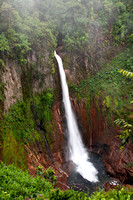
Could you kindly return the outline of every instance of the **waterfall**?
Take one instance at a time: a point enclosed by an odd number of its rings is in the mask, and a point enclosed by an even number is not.
[[[56,58],[58,63],[59,71],[61,82],[62,89],[63,99],[67,124],[68,134],[69,139],[68,140],[69,152],[70,160],[75,164],[76,170],[76,171],[80,173],[81,176],[91,182],[96,182],[98,181],[97,174],[98,173],[96,169],[90,161],[89,163],[89,157],[88,153],[83,144],[80,134],[75,116],[71,106],[71,103],[69,97],[69,92],[66,80],[66,77],[65,72],[63,66],[62,60],[56,53],[56,51],[54,51],[54,54]]]

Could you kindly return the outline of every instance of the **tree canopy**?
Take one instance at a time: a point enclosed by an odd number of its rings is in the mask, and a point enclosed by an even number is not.
[[[22,55],[17,57],[24,57],[30,50],[33,45],[36,49],[41,48],[50,48],[52,49],[56,47],[57,43],[58,36],[62,36],[60,38],[68,51],[74,50],[88,50],[90,39],[89,31],[91,26],[96,27],[103,27],[106,34],[111,32],[116,43],[117,42],[121,42],[125,40],[132,32],[133,23],[132,19],[133,15],[132,10],[133,2],[130,0],[103,0],[105,1],[97,0],[89,0],[91,1],[83,0],[42,0],[37,1],[33,0],[1,0],[0,5],[0,26],[1,48],[0,50],[2,54],[4,53],[11,56],[11,55],[19,53]]]

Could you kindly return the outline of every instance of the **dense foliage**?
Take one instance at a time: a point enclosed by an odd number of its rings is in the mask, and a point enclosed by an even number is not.
[[[1,183],[0,192],[0,198],[1,200],[20,199],[24,199],[28,198],[30,199],[35,198],[39,200],[39,199],[56,200],[56,199],[65,200],[69,199],[72,200],[78,199],[85,200],[98,200],[102,199],[113,200],[111,199],[120,200],[131,200],[133,197],[133,191],[130,187],[128,188],[122,188],[119,190],[115,189],[108,191],[110,192],[101,191],[97,192],[90,197],[86,194],[80,192],[72,191],[74,190],[62,191],[54,187],[52,183],[48,182],[47,178],[42,178],[41,176],[31,177],[29,176],[28,172],[23,172],[19,169],[18,169],[11,165],[7,166],[2,163],[0,163],[0,179]],[[47,174],[47,177],[51,177],[51,169],[47,172],[43,174]]]
[[[70,84],[69,85],[72,97],[78,97],[78,99],[84,98],[86,103],[87,109],[89,109],[89,107],[93,101],[95,99],[100,110],[100,106],[102,105],[102,113],[105,120],[107,124],[110,123],[112,118],[114,119],[116,124],[119,125],[120,131],[121,132],[120,137],[122,140],[122,149],[124,145],[130,138],[132,141],[133,135],[133,126],[132,111],[130,107],[132,103],[133,95],[132,75],[133,67],[133,59],[132,52],[133,48],[130,44],[130,42],[129,41],[129,46],[122,52],[112,59],[112,61],[104,66],[97,74],[88,79],[81,82],[78,85]],[[124,74],[125,76],[122,75]]]
[[[31,0],[26,1],[20,0],[2,0],[0,3],[0,47],[1,57],[10,57],[18,61],[22,64],[26,64],[27,53],[34,49],[41,55],[41,51],[45,51],[42,49],[44,48],[51,51],[56,47],[58,39],[63,41],[64,45],[68,51],[72,51],[73,49],[79,51],[88,51],[89,47],[91,34],[89,29],[92,25],[96,28],[103,27],[105,33],[112,33],[115,42],[117,43],[125,41],[132,32],[133,23],[132,20],[133,15],[132,12],[132,8],[133,4],[131,0],[126,1],[122,0],[116,1],[112,0],[100,1],[102,0],[90,1],[82,0],[78,1],[74,0],[49,0],[51,1],[45,0],[37,0],[39,1]]]
[[[0,123],[0,132],[2,139],[1,147],[2,151],[2,157],[3,161],[7,164],[13,163],[17,166],[18,166],[24,169],[26,168],[26,161],[24,147],[25,144],[29,143],[32,145],[36,140],[40,142],[41,136],[41,132],[38,131],[37,127],[38,123],[41,123],[41,125],[45,132],[48,141],[50,145],[52,135],[51,137],[49,133],[48,127],[51,119],[51,108],[53,100],[53,96],[49,89],[43,92],[43,93],[31,98],[28,102],[20,101],[16,104],[11,107],[8,113],[9,114],[4,115],[3,118]]]
[[[21,64],[26,64],[27,60],[26,61],[27,55],[33,48],[34,46],[34,50],[38,51],[38,53],[41,53],[42,48],[46,47],[45,48],[51,51],[55,47],[56,43],[56,39],[52,33],[52,30],[48,28],[48,24],[44,21],[43,22],[38,18],[39,13],[33,11],[34,7],[34,2],[32,1],[20,1],[15,1],[17,0],[12,1],[8,0],[10,1],[2,1],[0,11],[0,34],[1,32],[0,39],[0,50],[2,58],[7,57],[14,59]]]
[[[115,104],[115,100],[123,102],[116,103],[119,108],[119,112],[121,111],[120,106],[124,107],[123,106],[125,100],[125,104],[129,103],[131,102],[133,93],[132,92],[132,77],[129,76],[128,78],[121,75],[119,72],[120,67],[125,69],[132,70],[133,61],[132,52],[132,47],[129,48],[128,48],[124,51],[113,58],[111,62],[107,64],[95,75],[83,81],[76,85],[72,84],[69,84],[70,89],[73,96],[78,96],[80,100],[80,98],[84,98],[88,97],[91,101],[92,100],[94,96],[99,97],[100,93],[103,98],[104,103],[103,104],[113,109],[113,105]],[[122,98],[124,96],[128,98],[122,99]]]
[[[33,95],[32,81],[42,79],[44,82],[44,78],[37,67],[46,66],[47,70],[50,67],[49,73],[55,74],[53,54],[54,49],[58,46],[63,46],[65,51],[70,55],[76,54],[87,58],[88,63],[96,69],[91,71],[97,72],[95,75],[90,71],[91,77],[81,82],[77,85],[69,84],[71,95],[80,99],[85,98],[87,110],[94,99],[98,102],[102,102],[102,110],[107,123],[111,121],[112,116],[117,119],[116,123],[121,126],[121,137],[123,146],[128,138],[133,139],[132,126],[132,113],[130,113],[129,106],[133,96],[132,76],[133,70],[132,42],[133,42],[132,32],[133,22],[133,0],[0,0],[0,110],[0,134],[2,154],[3,161],[7,164],[11,163],[23,169],[27,169],[26,162],[24,145],[30,143],[31,146],[35,141],[42,141],[41,134],[38,130],[38,126],[43,131],[48,142],[50,144],[52,140],[53,129],[51,121],[52,116],[51,111],[53,100],[53,95],[49,89],[39,94]],[[0,188],[0,199],[21,199],[38,197],[37,199],[107,199],[112,199],[129,200],[133,198],[132,193],[128,189],[112,190],[107,193],[103,191],[97,192],[91,198],[86,194],[75,192],[71,190],[65,192],[55,189],[53,185],[43,178],[55,183],[54,173],[51,169],[45,173],[40,167],[37,174],[42,177],[31,178],[28,173],[24,173],[12,166],[7,167],[1,163],[0,168],[0,179],[2,179],[2,185]],[[4,94],[5,84],[2,78],[2,74],[6,69],[6,61],[11,60],[20,65],[22,72],[21,84],[22,84],[23,101],[18,101],[17,104],[12,106],[7,114],[3,115]],[[35,53],[36,62],[33,63],[29,61]],[[115,47],[120,52],[116,57]],[[102,57],[106,51],[106,58]],[[98,71],[99,67],[104,67]],[[99,42],[97,37],[100,37]]]

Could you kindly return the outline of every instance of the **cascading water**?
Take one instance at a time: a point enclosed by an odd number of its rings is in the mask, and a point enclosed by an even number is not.
[[[69,137],[68,142],[70,156],[70,160],[75,164],[77,172],[79,172],[82,176],[84,178],[91,182],[96,182],[98,181],[97,174],[98,173],[97,171],[91,162],[89,162],[89,158],[88,153],[83,144],[81,138],[76,119],[72,109],[71,104],[69,97],[69,93],[67,84],[66,79],[65,73],[63,67],[62,59],[56,54],[56,51],[54,51],[54,54],[56,58],[58,63],[60,76],[62,89],[63,99],[63,103],[64,103],[66,119],[67,123],[68,133]]]

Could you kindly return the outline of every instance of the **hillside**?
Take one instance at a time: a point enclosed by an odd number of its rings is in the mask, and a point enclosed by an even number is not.
[[[63,190],[70,190],[70,185],[68,180],[71,175],[72,169],[71,163],[67,155],[67,149],[66,120],[64,110],[62,103],[62,94],[57,62],[54,56],[55,49],[62,59],[67,79],[72,106],[75,112],[82,138],[87,150],[100,156],[106,172],[109,177],[116,179],[121,184],[133,185],[133,84],[133,12],[132,10],[133,4],[132,0],[67,0],[1,0],[0,3],[0,159],[5,165],[1,164],[1,170],[14,171],[13,173],[22,173],[22,177],[27,176],[25,179],[32,180],[28,174],[32,176],[36,176],[37,167],[40,166],[45,170],[50,167],[54,170],[57,178],[57,186]],[[71,199],[79,195],[79,199],[90,199],[86,194],[80,194],[71,190],[67,192],[56,189],[50,183],[46,183],[50,189],[50,193],[43,191],[44,198],[67,199]],[[37,197],[42,190],[35,189],[31,183],[29,191],[22,195],[14,196],[17,189],[7,191],[9,179],[1,188],[1,198],[5,199],[20,198],[20,199]],[[122,194],[127,195],[126,189],[119,188],[107,194],[103,192],[96,193],[97,197],[92,197],[92,199],[102,199],[104,194],[106,199],[113,198],[122,199]],[[18,172],[18,168],[29,171],[26,176],[23,172]],[[132,199],[132,191],[130,196],[125,196],[124,199]],[[36,191],[33,196],[32,186]],[[3,180],[3,175],[7,171],[1,171]]]

